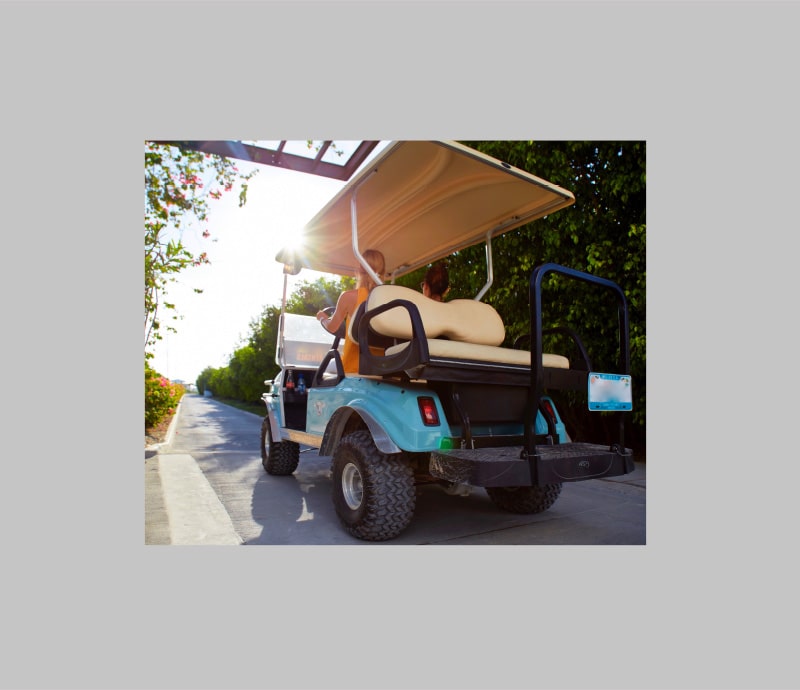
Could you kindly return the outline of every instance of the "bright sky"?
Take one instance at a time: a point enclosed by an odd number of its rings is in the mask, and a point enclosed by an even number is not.
[[[182,319],[174,323],[178,333],[162,332],[163,338],[152,350],[155,356],[150,365],[168,379],[193,383],[202,370],[209,366],[217,368],[227,366],[231,355],[249,335],[251,321],[259,317],[264,306],[281,304],[284,277],[281,264],[275,261],[275,255],[346,183],[339,180],[262,165],[258,174],[250,181],[247,204],[238,208],[238,187],[217,201],[210,200],[208,223],[184,228],[182,241],[194,254],[207,251],[211,264],[187,269],[178,275],[178,280],[169,287],[166,300],[175,304]],[[303,269],[297,276],[288,276],[288,295],[299,282],[313,281],[325,274]],[[389,142],[381,142],[366,161],[371,160]],[[236,161],[237,167],[244,172],[250,169],[244,161]],[[212,236],[205,240],[201,235],[207,226]],[[203,289],[203,294],[195,294],[194,288]]]

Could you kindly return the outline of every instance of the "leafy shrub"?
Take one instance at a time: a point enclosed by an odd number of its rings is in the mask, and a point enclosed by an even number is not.
[[[174,384],[154,370],[145,362],[145,428],[154,427],[170,414],[174,413],[178,403],[186,391],[181,384]]]

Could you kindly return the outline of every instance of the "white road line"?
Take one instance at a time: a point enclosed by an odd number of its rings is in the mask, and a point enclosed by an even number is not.
[[[192,456],[187,454],[159,455],[159,470],[170,529],[171,543],[175,545],[240,545],[244,542],[235,531],[229,515]]]

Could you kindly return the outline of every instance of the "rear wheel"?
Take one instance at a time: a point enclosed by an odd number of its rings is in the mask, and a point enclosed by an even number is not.
[[[396,537],[407,527],[413,516],[416,498],[413,472],[405,457],[401,454],[385,455],[377,449],[369,432],[362,430],[347,435],[340,442],[332,460],[333,490],[333,502],[337,514],[347,532],[360,539],[372,541],[382,541]]]
[[[271,475],[283,476],[292,474],[297,468],[299,461],[299,444],[289,441],[273,442],[270,428],[269,417],[265,417],[262,423],[261,434],[261,450],[262,464],[267,473]]]
[[[487,493],[494,504],[501,509],[509,512],[521,514],[531,514],[543,512],[552,506],[559,496],[562,488],[562,483],[556,483],[540,486],[500,487],[486,488]]]

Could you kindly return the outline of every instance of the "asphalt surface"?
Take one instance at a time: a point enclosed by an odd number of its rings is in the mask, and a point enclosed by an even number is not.
[[[263,470],[260,454],[261,417],[197,395],[185,395],[163,444],[145,449],[145,545],[376,545],[349,536],[340,526],[331,501],[330,457],[319,457],[315,449],[301,446],[301,461],[293,476],[272,477]],[[559,545],[646,545],[646,475],[644,463],[637,462],[634,473],[621,477],[563,484],[561,496],[549,510],[537,515],[515,515],[496,509],[482,488],[472,488],[468,495],[450,495],[437,485],[419,486],[413,521],[399,537],[378,545]]]

